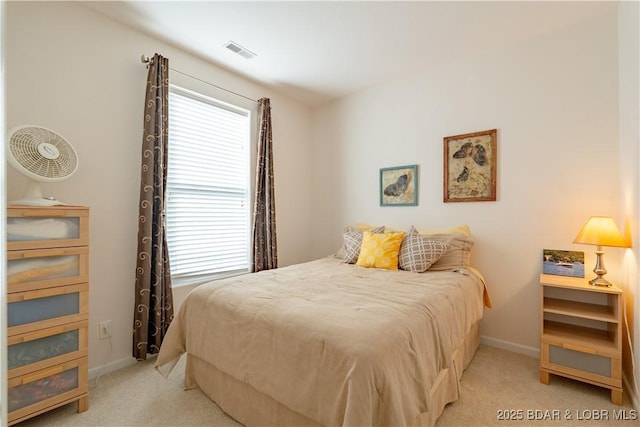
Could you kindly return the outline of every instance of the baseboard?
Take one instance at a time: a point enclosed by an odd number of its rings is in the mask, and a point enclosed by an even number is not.
[[[623,388],[626,393],[629,400],[634,409],[640,412],[640,397],[635,392],[631,384],[628,380],[626,375],[623,373],[622,377],[623,383]]]
[[[88,372],[90,381],[95,379],[101,376],[109,373],[126,367],[136,363],[136,359],[133,357],[129,357],[114,361],[92,368]]]
[[[540,354],[539,348],[534,348],[498,339],[490,337],[484,336],[480,336],[480,343],[494,347],[499,348],[528,356],[534,358],[538,359]]]

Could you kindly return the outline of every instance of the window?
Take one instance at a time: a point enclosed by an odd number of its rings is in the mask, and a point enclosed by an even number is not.
[[[169,151],[168,164],[166,224],[172,282],[177,286],[202,282],[211,279],[250,271],[250,192],[249,177],[250,159],[249,152],[250,118],[248,111],[171,85],[169,99]]]

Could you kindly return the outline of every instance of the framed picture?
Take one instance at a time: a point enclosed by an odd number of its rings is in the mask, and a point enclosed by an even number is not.
[[[417,165],[408,165],[406,166],[392,167],[380,169],[380,206],[417,206],[418,182],[418,170]]]
[[[496,187],[497,129],[480,132],[444,137],[444,181],[443,198],[446,202],[496,201]]]
[[[584,263],[584,252],[578,251],[555,250],[551,249],[543,249],[543,273],[546,274],[566,276],[576,277],[585,278]]]

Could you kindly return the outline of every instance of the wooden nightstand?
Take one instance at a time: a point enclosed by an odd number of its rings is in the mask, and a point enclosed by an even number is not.
[[[623,294],[621,289],[616,286],[602,287],[590,285],[586,279],[540,274],[540,304],[541,308],[540,325],[541,334],[540,355],[540,383],[549,384],[549,374],[554,374],[589,383],[611,389],[611,403],[622,405],[622,336]]]

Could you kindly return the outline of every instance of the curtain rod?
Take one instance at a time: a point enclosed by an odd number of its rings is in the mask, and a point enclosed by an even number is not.
[[[203,80],[199,78],[183,72],[170,67],[169,68],[170,70],[176,72],[185,76],[201,82],[208,85],[227,92],[232,94],[257,103],[258,101],[256,100],[235,92]],[[148,57],[143,54],[141,57],[141,62],[147,66],[148,69],[150,63],[152,63],[153,59]]]

